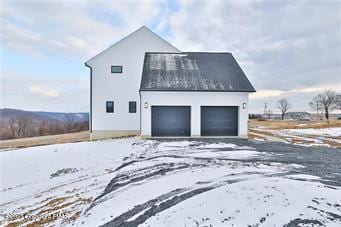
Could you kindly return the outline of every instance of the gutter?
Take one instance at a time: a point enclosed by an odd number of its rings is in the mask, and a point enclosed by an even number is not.
[[[182,90],[178,89],[168,89],[170,88],[164,89],[156,89],[153,88],[149,89],[141,89],[138,91],[155,92],[239,92],[252,93],[257,91],[255,90],[207,90],[199,89],[201,90],[185,89]]]
[[[90,105],[89,120],[89,130],[91,134],[92,132],[92,67],[86,63],[84,63],[86,67],[88,67],[90,70]]]

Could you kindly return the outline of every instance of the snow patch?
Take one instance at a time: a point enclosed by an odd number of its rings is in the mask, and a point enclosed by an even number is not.
[[[214,143],[212,144],[207,144],[198,146],[198,148],[205,148],[209,149],[216,148],[235,148],[238,146],[234,144],[222,143]]]
[[[296,179],[311,180],[316,180],[320,179],[320,177],[311,175],[303,174],[291,174],[293,175],[289,175],[286,177]]]
[[[337,127],[333,128],[329,128],[313,129],[290,129],[282,130],[280,131],[287,132],[290,134],[295,134],[302,135],[300,134],[309,135],[323,135],[337,137],[341,137],[341,127]]]

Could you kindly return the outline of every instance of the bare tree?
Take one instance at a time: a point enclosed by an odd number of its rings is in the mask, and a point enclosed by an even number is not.
[[[339,94],[340,95],[336,95],[336,102],[337,108],[341,110],[341,95]]]
[[[10,139],[15,138],[12,135],[11,128],[10,130],[9,124],[5,124],[7,123],[5,122],[0,119],[0,140]]]
[[[9,127],[13,138],[22,137],[26,137],[27,135],[30,119],[28,116],[24,115],[20,115],[14,118],[9,121]]]
[[[41,120],[43,121],[39,122],[38,129],[38,134],[39,136],[48,135],[50,131],[49,124],[48,120]]]
[[[12,138],[16,138],[18,135],[18,126],[16,122],[16,119],[12,118],[14,119],[10,119],[9,123],[9,127],[11,132],[11,136]]]
[[[281,113],[281,119],[284,120],[284,117],[287,112],[289,109],[290,107],[291,109],[291,105],[287,99],[283,98],[279,100],[277,104],[277,107],[280,109]]]
[[[68,114],[70,115],[67,115],[65,123],[65,128],[66,132],[70,133],[72,131],[74,123],[74,118],[72,114]]]
[[[317,96],[313,98],[313,100],[308,104],[312,107],[311,108],[315,109],[316,108],[322,112],[324,112],[325,116],[329,123],[329,113],[336,109],[337,107],[337,96],[335,92],[330,90],[328,90],[323,93],[318,94]]]

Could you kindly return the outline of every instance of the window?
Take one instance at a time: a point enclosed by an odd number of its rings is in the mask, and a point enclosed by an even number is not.
[[[122,73],[123,71],[122,66],[111,66],[111,73]]]
[[[136,113],[136,102],[134,101],[130,101],[129,104],[129,113]]]
[[[112,101],[107,101],[106,104],[106,112],[109,113],[114,113],[114,102]]]

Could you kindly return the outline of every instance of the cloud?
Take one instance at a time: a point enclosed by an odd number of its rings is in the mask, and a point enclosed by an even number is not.
[[[136,29],[152,20],[153,16],[159,12],[159,3],[155,1],[143,0],[138,2],[121,0],[109,2],[95,1],[35,1],[33,0],[21,1],[3,1],[2,6],[1,21],[2,25],[1,40],[7,47],[37,56],[46,56],[50,54],[65,54],[77,57],[87,58],[98,53],[111,43],[118,40]]]
[[[287,96],[292,96],[297,95],[301,93],[309,93],[314,94],[321,93],[328,90],[332,90],[337,92],[341,92],[341,84],[333,84],[331,85],[314,86],[310,87],[303,87],[295,89],[287,90],[288,91],[280,90],[260,90],[255,93],[252,93],[250,96],[251,100],[258,99],[270,98],[284,96],[289,97]]]
[[[339,40],[341,40],[341,31],[339,27],[341,20],[340,12],[341,8],[341,2],[333,1],[326,2],[322,1],[278,1],[274,2],[262,1],[226,1],[215,0],[211,1],[180,1],[182,7],[169,18],[172,31],[174,35],[174,44],[180,49],[198,51],[227,51],[233,53],[257,89],[275,90],[292,89],[299,86],[316,85],[333,81],[340,83],[341,47]]]
[[[55,89],[46,87],[45,86],[33,85],[29,85],[28,88],[29,92],[36,94],[38,94],[44,96],[53,97],[57,97],[59,95],[57,91]]]
[[[143,25],[150,25],[153,30],[169,39],[172,44],[183,51],[227,51],[233,54],[258,92],[251,96],[251,111],[260,112],[264,102],[274,102],[281,96],[295,100],[295,108],[300,109],[308,108],[307,104],[316,93],[329,89],[340,91],[341,77],[341,29],[341,1],[261,1],[246,0],[240,1],[212,0],[188,0],[166,1],[155,0],[81,1],[37,1],[33,0],[21,1],[6,1],[1,2],[2,8],[0,18],[2,26],[0,36],[2,44],[7,48],[40,57],[61,56],[73,57],[82,61],[86,60]],[[60,82],[44,80],[43,84],[36,81],[24,84],[18,83],[26,88],[27,84],[40,86],[48,83],[44,89],[53,88],[58,94],[56,100],[65,101],[64,97],[65,93],[61,87],[54,87]],[[22,89],[11,91],[11,101],[15,103],[14,95]],[[71,99],[79,94],[69,92]],[[63,88],[69,87],[63,84]],[[74,98],[79,101],[80,97]]]
[[[332,90],[337,92],[341,92],[341,83],[339,84],[321,85],[319,86],[307,87],[295,89],[290,90],[289,92],[294,93],[320,93],[328,90]]]
[[[261,90],[254,93],[253,92],[250,96],[251,101],[253,99],[262,99],[272,97],[278,97],[284,94],[285,92],[286,91],[276,90]]]
[[[3,72],[0,88],[0,95],[1,99],[0,108],[5,108],[3,107],[31,110],[38,110],[66,112],[76,112],[80,111],[89,112],[89,84],[88,77],[83,79],[66,79],[60,80],[48,75],[37,75],[33,76],[28,74],[24,75],[18,74],[11,72]]]
[[[59,111],[89,111],[89,90],[88,71],[84,76],[84,61],[101,51],[111,44],[121,39],[141,26],[149,23],[160,13],[162,2],[158,1],[142,0],[138,2],[121,0],[115,1],[82,1],[78,0],[70,1],[38,1],[34,0],[20,1],[16,0],[12,1],[5,0],[1,2],[0,24],[1,23],[0,41],[6,49],[7,53],[11,53],[11,59],[7,60],[17,67],[6,65],[6,71],[1,71],[1,87],[0,96],[1,106],[27,109]],[[49,58],[56,62],[60,76],[36,64],[27,66],[28,63],[40,62],[36,58]],[[72,64],[79,65],[65,65],[65,70],[61,64],[59,58],[73,58]],[[19,55],[16,59],[16,51],[25,55]],[[25,67],[27,70],[18,70],[18,67]],[[24,62],[22,56],[27,57],[28,61]],[[34,74],[39,71],[39,75]]]
[[[329,88],[337,90],[338,86],[328,86],[332,84],[341,85],[341,47],[340,43],[341,35],[340,25],[341,21],[341,1],[335,1],[255,1],[228,1],[218,0],[206,1],[180,0],[180,9],[168,18],[173,35],[173,44],[181,50],[204,51],[226,51],[232,53],[240,64],[242,68],[257,90],[251,97],[251,111],[260,112],[263,107],[263,102],[273,101],[281,96],[295,98],[295,108],[303,109],[307,108],[307,104],[315,94]]]
[[[41,55],[38,50],[36,50],[34,46],[35,46],[42,41],[41,37],[37,34],[33,32],[19,28],[18,26],[4,22],[3,24],[2,31],[0,35],[1,39],[5,45],[6,45],[10,48],[20,51],[27,52],[35,56],[41,56]],[[30,43],[27,46],[26,43]]]

